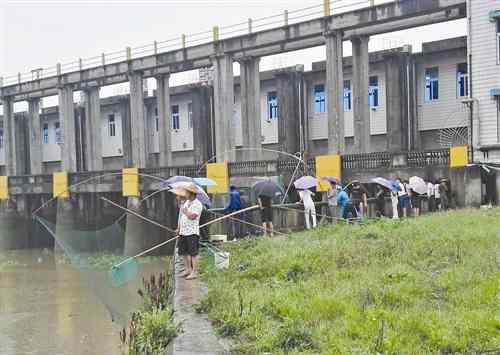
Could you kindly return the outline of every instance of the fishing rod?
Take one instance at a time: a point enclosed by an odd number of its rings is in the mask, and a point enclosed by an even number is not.
[[[124,207],[102,196],[101,199],[115,207],[127,212],[137,217],[158,227],[168,231],[172,233],[177,233],[176,231],[146,217],[134,211]],[[113,266],[115,269],[129,261],[144,255],[165,245],[181,237],[182,236],[178,235],[177,236],[150,248],[136,255],[132,256]],[[202,228],[220,221],[225,219],[231,216],[237,215],[241,213],[255,209],[259,207],[258,205],[254,205],[245,209],[237,211],[228,215],[221,217],[206,223],[198,227]]]

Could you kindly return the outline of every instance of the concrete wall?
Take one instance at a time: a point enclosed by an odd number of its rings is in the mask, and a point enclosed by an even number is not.
[[[471,33],[469,45],[470,51],[472,79],[472,95],[474,99],[478,100],[475,106],[478,116],[478,120],[475,120],[473,130],[477,133],[477,138],[475,144],[477,148],[484,146],[492,146],[500,144],[500,108],[498,102],[491,96],[491,89],[500,89],[500,54],[497,33],[496,23],[490,20],[489,16],[491,11],[500,10],[500,0],[490,0],[488,1],[469,1],[470,20],[470,31]],[[485,155],[477,154],[476,156],[479,160],[487,162],[500,162],[500,147],[494,149]]]

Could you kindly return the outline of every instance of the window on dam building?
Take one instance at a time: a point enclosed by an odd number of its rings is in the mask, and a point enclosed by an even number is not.
[[[276,92],[272,92],[268,93],[268,121],[270,121],[274,119],[278,119],[279,115],[278,101],[277,94]]]
[[[373,108],[378,107],[379,105],[379,93],[378,76],[371,76],[369,79],[369,106]]]
[[[192,103],[188,103],[188,128],[191,129],[193,128],[193,114]]]
[[[113,137],[117,136],[116,135],[116,125],[115,116],[114,114],[110,114],[109,116],[108,114],[108,136]]]
[[[352,110],[352,96],[351,81],[349,80],[344,80],[343,100],[344,112],[348,112]]]
[[[468,72],[467,63],[461,63],[457,65],[457,97],[467,97],[469,94],[469,79]]]
[[[325,113],[326,111],[326,102],[325,89],[324,85],[316,85],[314,89],[314,97],[315,113]]]
[[[54,126],[55,128],[55,142],[56,144],[60,144],[62,143],[61,136],[60,124],[59,122],[55,122]]]
[[[173,105],[171,108],[172,127],[173,130],[179,130],[180,128],[180,123],[179,106],[177,105]]]
[[[42,140],[43,144],[48,144],[49,142],[49,128],[48,123],[44,123],[43,125],[42,134]]]
[[[436,67],[426,69],[425,74],[425,101],[428,102],[437,101],[439,98],[439,69],[440,68]]]
[[[497,43],[497,63],[500,64],[500,18],[497,18],[496,22],[497,32],[497,39],[496,37]]]

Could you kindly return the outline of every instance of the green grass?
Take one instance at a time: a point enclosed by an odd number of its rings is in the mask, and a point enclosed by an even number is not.
[[[487,211],[465,210],[398,222],[382,221],[362,226],[327,226],[314,231],[295,234],[286,239],[247,241],[225,247],[231,254],[231,267],[223,272],[217,272],[205,257],[203,276],[210,289],[199,310],[208,312],[220,335],[233,338],[235,354],[405,354],[500,353],[500,209]]]

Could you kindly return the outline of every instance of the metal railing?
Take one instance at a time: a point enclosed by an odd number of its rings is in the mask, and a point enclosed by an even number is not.
[[[392,164],[393,154],[389,152],[379,152],[375,153],[354,154],[342,155],[342,165],[343,169],[365,169],[386,168],[391,167]]]
[[[216,26],[211,30],[190,34],[184,34],[161,41],[157,41],[137,47],[128,47],[124,49],[87,58],[80,58],[74,61],[66,63],[58,63],[54,66],[39,68],[23,73],[0,77],[0,87],[14,85],[46,78],[55,77],[68,73],[81,71],[87,69],[103,67],[107,65],[159,54],[192,46],[210,43],[225,39],[254,33],[281,27],[285,27],[297,23],[367,7],[374,6],[374,0],[324,0],[320,4],[290,11],[286,10],[282,13],[255,19],[250,19],[246,21],[222,27]]]
[[[407,165],[410,167],[415,167],[438,166],[445,166],[449,165],[450,155],[450,149],[442,149],[438,150],[407,152]]]

